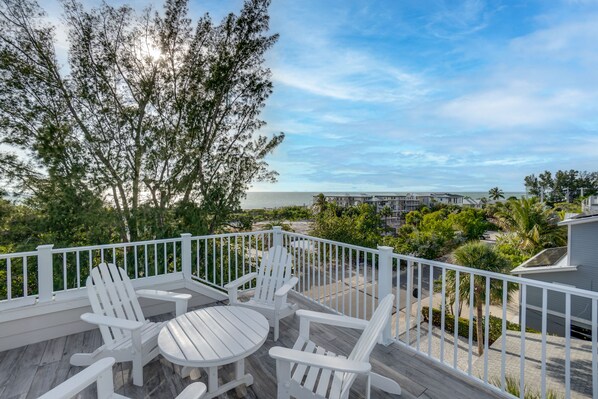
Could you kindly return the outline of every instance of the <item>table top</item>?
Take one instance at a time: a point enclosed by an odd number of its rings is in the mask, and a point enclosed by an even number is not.
[[[162,329],[158,337],[158,345],[163,356],[170,361],[178,365],[196,367],[210,367],[228,364],[244,358],[255,352],[265,341],[269,332],[269,325],[267,319],[259,313],[248,308],[233,306],[215,306],[200,309],[186,313],[169,321]]]

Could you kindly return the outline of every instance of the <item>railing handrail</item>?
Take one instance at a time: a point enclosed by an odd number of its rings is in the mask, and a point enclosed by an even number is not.
[[[366,252],[377,253],[379,250],[371,248],[340,242],[322,238],[305,234],[283,231],[283,235],[286,235],[295,237],[304,238],[310,240],[314,240],[325,243],[335,245],[341,244],[344,247],[352,249]]]
[[[6,259],[11,258],[9,259],[17,258],[21,258],[26,257],[35,256],[39,253],[36,251],[28,251],[26,252],[20,252],[12,253],[0,254],[0,260],[2,259]]]
[[[204,239],[220,238],[240,236],[250,236],[258,234],[269,234],[274,232],[274,230],[271,229],[267,230],[260,230],[248,232],[223,233],[217,234],[208,235],[190,236],[191,240]]]
[[[592,299],[598,299],[598,292],[583,289],[575,287],[550,283],[532,279],[478,269],[439,261],[430,260],[409,255],[394,253],[393,251],[392,257],[396,259],[400,259],[452,270],[487,277],[494,279],[540,288],[545,288],[554,291],[585,297]],[[288,232],[284,231],[283,234],[296,237],[337,245],[356,250],[375,253],[379,253],[379,250],[330,240],[304,234]]]
[[[544,288],[553,291],[560,292],[593,299],[598,299],[598,292],[592,291],[570,286],[555,284],[527,278],[477,269],[449,263],[421,258],[412,255],[400,254],[392,252],[392,258],[410,261],[461,272],[490,278],[540,288]],[[52,254],[58,254],[106,249],[114,249],[118,248],[170,243],[177,243],[183,241],[180,237],[162,239],[138,241],[74,247],[55,248],[51,249]],[[335,245],[341,245],[346,248],[379,255],[379,250],[352,244],[344,243],[300,233],[282,231],[283,235]],[[275,230],[262,230],[260,231],[233,233],[225,233],[210,235],[191,236],[190,240],[195,240],[232,237],[239,236],[252,236],[258,234],[271,234]],[[0,260],[37,256],[39,251],[27,251],[14,253],[0,254]]]
[[[52,249],[52,253],[57,254],[69,252],[85,251],[103,249],[107,249],[127,247],[156,244],[179,242],[181,242],[183,238],[177,237],[173,238],[128,242],[124,242],[107,244],[92,245],[86,246],[72,247],[68,247],[56,248]]]
[[[558,291],[564,293],[569,293],[578,296],[586,296],[593,299],[598,299],[598,292],[587,290],[565,285],[550,283],[532,279],[478,269],[459,265],[451,264],[445,262],[428,260],[407,255],[393,253],[393,257],[420,263],[427,265],[432,265],[436,267],[445,268],[470,274],[472,273],[493,279],[506,280],[504,281],[540,288],[545,288],[554,291]]]

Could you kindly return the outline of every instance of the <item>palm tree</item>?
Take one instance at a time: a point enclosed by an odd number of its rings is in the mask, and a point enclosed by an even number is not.
[[[461,265],[477,269],[499,273],[508,273],[510,265],[508,261],[503,257],[491,246],[478,242],[471,242],[465,244],[457,249],[454,254],[455,262]],[[480,357],[483,353],[484,348],[483,329],[483,322],[484,318],[483,309],[486,297],[486,276],[474,275],[473,305],[476,309],[476,327],[478,351]],[[460,273],[459,282],[459,298],[461,303],[469,303],[470,299],[470,279],[472,275],[467,273]],[[503,284],[502,280],[490,279],[489,294],[490,304],[500,304],[503,296]],[[447,295],[454,298],[456,285],[456,273],[452,271],[448,273],[446,283],[447,291]],[[517,287],[513,284],[507,284],[508,293],[507,297],[510,301],[510,295]]]
[[[516,200],[509,201],[506,206],[496,212],[495,216],[497,224],[504,230],[511,234],[516,246],[522,251],[530,255],[534,255],[542,249],[551,247],[567,245],[566,231],[563,227],[559,227],[557,224],[560,219],[558,215],[551,209],[545,207],[535,196],[529,199],[523,198]]]
[[[495,188],[491,188],[488,193],[489,194],[489,198],[493,200],[498,200],[502,198],[504,198],[504,194],[503,190],[498,187],[493,187]]]
[[[313,205],[315,211],[318,213],[322,212],[327,208],[328,204],[326,198],[323,193],[321,193],[317,195]]]

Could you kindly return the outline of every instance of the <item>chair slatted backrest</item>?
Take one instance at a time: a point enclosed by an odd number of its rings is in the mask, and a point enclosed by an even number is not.
[[[96,314],[135,321],[145,321],[143,313],[131,282],[125,271],[112,264],[101,263],[98,267],[92,269],[90,276],[87,278],[86,285],[91,306],[94,313]],[[118,328],[112,328],[101,324],[100,329],[104,342],[108,344],[120,339],[129,336],[126,332]]]
[[[369,362],[370,355],[378,341],[380,335],[390,319],[395,295],[389,294],[380,302],[376,310],[372,316],[367,326],[363,331],[348,359],[358,361]],[[346,397],[342,395],[346,395],[357,375],[353,373],[345,373],[342,383],[342,393],[339,397]]]
[[[292,257],[283,246],[274,246],[269,249],[267,253],[263,254],[262,261],[258,270],[254,300],[259,303],[270,304],[274,303],[274,295],[277,289],[279,288],[291,279],[292,267]]]

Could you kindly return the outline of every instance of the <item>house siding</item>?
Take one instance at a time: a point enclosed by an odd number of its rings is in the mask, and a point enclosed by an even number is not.
[[[598,223],[571,225],[570,238],[569,265],[573,265],[578,267],[577,271],[540,273],[523,276],[544,282],[570,285],[584,290],[598,291]],[[587,299],[571,296],[571,308],[572,324],[585,328],[589,328],[587,324],[575,319],[591,320],[591,301]],[[547,298],[547,307],[549,311],[565,314],[565,294],[548,291]],[[564,318],[557,315],[549,314],[547,318],[547,331],[552,334],[565,335],[565,325]],[[542,290],[537,288],[529,287],[527,291],[527,304],[542,309]],[[528,308],[526,319],[527,326],[541,331],[542,324],[541,315],[538,311]]]

